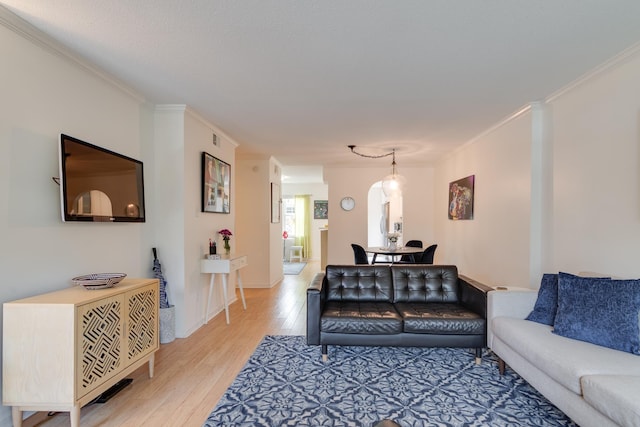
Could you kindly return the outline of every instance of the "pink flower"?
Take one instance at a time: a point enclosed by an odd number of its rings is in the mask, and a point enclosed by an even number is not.
[[[231,231],[227,229],[222,229],[217,232],[223,236],[223,240],[227,240],[233,235]]]

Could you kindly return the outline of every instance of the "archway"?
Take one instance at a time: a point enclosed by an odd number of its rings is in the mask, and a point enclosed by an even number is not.
[[[384,247],[388,245],[387,238],[387,234],[391,232],[398,232],[400,235],[398,242],[400,246],[403,244],[402,235],[403,223],[403,199],[401,193],[387,197],[382,190],[382,181],[378,181],[371,186],[368,193],[368,203],[367,207],[368,217],[368,230],[367,245],[371,247]]]

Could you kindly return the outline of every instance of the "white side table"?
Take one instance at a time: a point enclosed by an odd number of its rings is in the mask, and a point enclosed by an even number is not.
[[[205,315],[205,323],[208,322],[208,314],[210,310],[211,300],[216,274],[221,274],[222,278],[222,284],[226,321],[228,325],[230,323],[229,319],[228,300],[227,289],[228,277],[230,273],[235,271],[244,309],[246,310],[246,305],[240,273],[240,269],[248,265],[247,256],[243,255],[229,254],[231,255],[221,255],[220,259],[213,260],[205,259],[201,259],[201,273],[207,273],[211,274],[210,283],[208,293],[206,310]]]

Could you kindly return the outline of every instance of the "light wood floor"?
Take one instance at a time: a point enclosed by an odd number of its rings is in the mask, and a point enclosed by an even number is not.
[[[132,426],[178,426],[182,427],[201,426],[222,395],[265,335],[306,335],[306,288],[312,278],[320,269],[319,262],[310,262],[298,276],[286,275],[281,283],[270,289],[245,289],[247,311],[243,310],[239,294],[238,301],[230,305],[230,324],[226,325],[224,310],[186,339],[177,339],[171,343],[162,345],[156,355],[154,379],[148,378],[146,365],[130,376],[134,381],[105,404],[93,404],[81,409],[81,427]],[[70,426],[68,413],[59,413],[36,425],[48,427]],[[34,425],[35,419],[24,423],[24,426]]]

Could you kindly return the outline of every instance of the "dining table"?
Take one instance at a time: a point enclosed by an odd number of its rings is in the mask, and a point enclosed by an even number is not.
[[[400,247],[393,248],[389,247],[368,247],[364,250],[368,253],[374,254],[371,263],[374,264],[376,263],[376,259],[378,255],[384,255],[389,257],[391,261],[389,262],[392,264],[396,262],[396,257],[404,255],[409,255],[413,258],[415,263],[416,256],[424,252],[425,249],[420,247],[411,247],[404,246]]]

